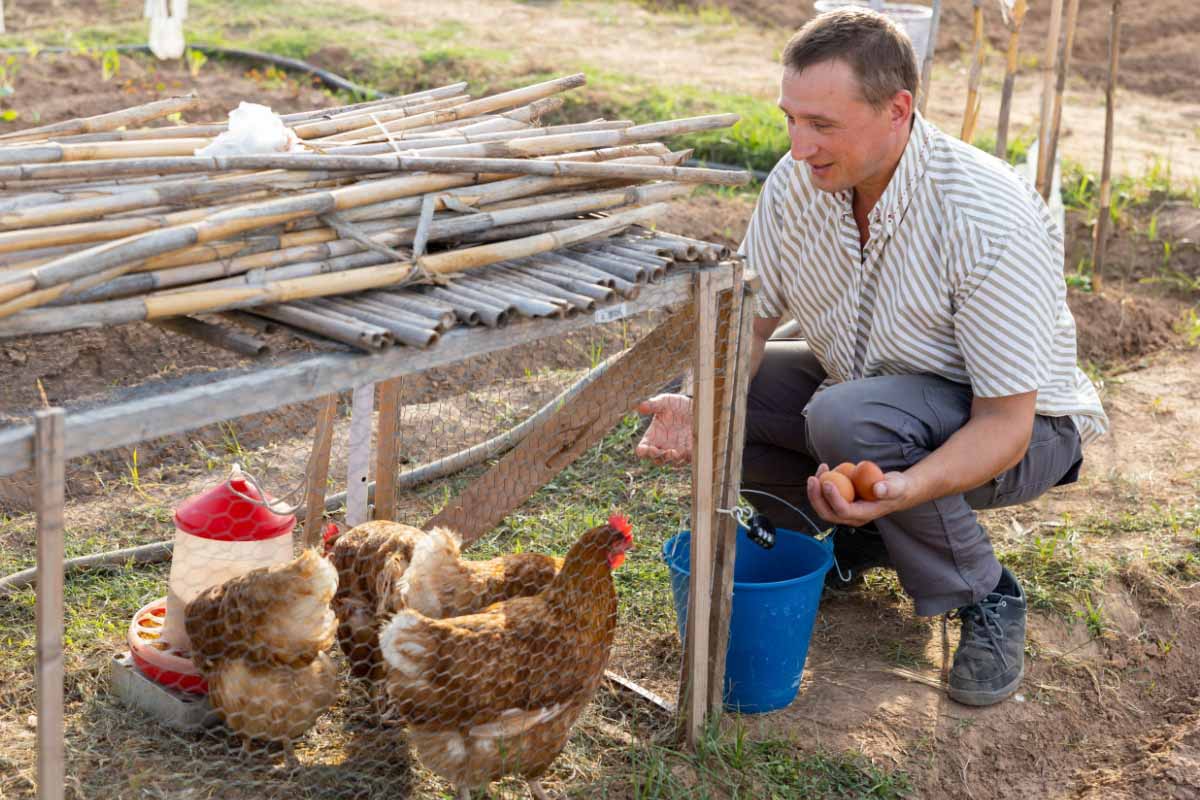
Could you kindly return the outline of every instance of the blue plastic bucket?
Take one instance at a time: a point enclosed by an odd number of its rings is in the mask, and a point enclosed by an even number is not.
[[[831,539],[820,541],[795,531],[778,529],[775,548],[767,550],[749,540],[745,528],[739,528],[735,563],[733,598],[723,695],[726,708],[744,713],[760,713],[788,707],[798,692],[825,577],[833,562]],[[663,555],[669,569],[680,638],[684,639],[689,591],[690,561],[690,531],[684,531],[663,544]]]

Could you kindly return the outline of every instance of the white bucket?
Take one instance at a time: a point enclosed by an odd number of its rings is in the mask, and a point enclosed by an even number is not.
[[[928,47],[932,18],[932,11],[930,7],[916,4],[885,2],[881,12],[891,18],[906,32],[912,42],[916,56],[918,70],[923,64]],[[863,0],[817,0],[814,7],[818,13],[822,13],[845,7],[876,8],[879,4]]]

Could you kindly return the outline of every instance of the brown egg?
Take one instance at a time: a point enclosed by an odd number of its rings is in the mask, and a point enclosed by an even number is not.
[[[855,491],[854,486],[850,479],[845,474],[835,471],[828,471],[820,479],[822,484],[827,483],[832,483],[838,491],[847,502],[853,502],[855,498]]]
[[[873,462],[864,460],[855,467],[852,477],[853,484],[859,496],[863,499],[870,501],[878,500],[874,488],[877,483],[885,479],[882,470]]]
[[[852,480],[853,480],[853,474],[856,467],[852,462],[844,462],[835,467],[833,471],[841,473]]]

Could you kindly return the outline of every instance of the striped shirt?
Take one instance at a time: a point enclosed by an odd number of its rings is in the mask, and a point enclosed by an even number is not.
[[[808,168],[785,154],[765,182],[740,252],[760,278],[759,316],[791,316],[828,375],[827,384],[880,375],[930,374],[971,386],[975,396],[989,398],[1037,391],[1036,413],[1049,416],[1070,416],[1086,444],[1105,433],[1109,424],[1094,386],[1076,365],[1076,329],[1065,295],[1063,236],[1035,189],[1003,162],[942,132],[916,114],[907,147],[885,191],[869,215],[869,241],[862,247],[852,211],[852,191],[829,193],[813,187]]]

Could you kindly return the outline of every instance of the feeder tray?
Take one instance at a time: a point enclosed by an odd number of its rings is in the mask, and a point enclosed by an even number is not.
[[[136,665],[129,652],[114,656],[110,666],[111,685],[114,695],[126,706],[140,710],[166,727],[183,732],[198,732],[219,723],[219,717],[213,709],[207,697],[176,690],[151,680]]]
[[[147,678],[168,688],[194,695],[207,695],[208,689],[206,681],[193,663],[189,652],[171,646],[169,642],[162,639],[167,599],[163,597],[149,603],[135,614],[129,627],[128,636],[131,657],[136,665]]]

